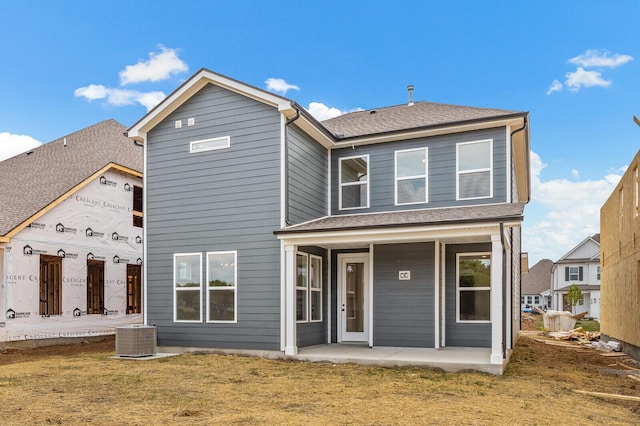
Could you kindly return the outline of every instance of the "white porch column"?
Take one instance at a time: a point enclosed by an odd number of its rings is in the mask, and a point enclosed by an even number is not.
[[[298,349],[296,339],[296,251],[296,246],[287,244],[285,247],[285,284],[284,288],[285,294],[284,298],[285,302],[285,355],[297,355]]]
[[[503,341],[502,330],[503,317],[502,312],[503,305],[502,294],[502,271],[503,267],[501,235],[498,233],[491,236],[492,245],[491,266],[491,333],[492,337],[491,342],[491,355],[490,360],[491,364],[502,364],[503,360],[502,345]]]

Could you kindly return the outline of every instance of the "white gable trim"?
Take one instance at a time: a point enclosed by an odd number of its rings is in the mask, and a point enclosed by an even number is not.
[[[205,69],[201,69],[193,76],[171,94],[129,129],[128,135],[135,140],[141,141],[145,140],[145,134],[194,95],[207,84],[213,84],[274,107],[290,118],[295,115],[296,111],[290,100],[243,83]]]

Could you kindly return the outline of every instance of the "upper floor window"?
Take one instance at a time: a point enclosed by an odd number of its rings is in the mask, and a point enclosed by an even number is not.
[[[369,167],[369,158],[366,154],[365,156],[342,158],[340,159],[339,176],[340,185],[339,186],[339,210],[362,208],[369,208],[369,187],[368,183]]]
[[[395,205],[407,204],[426,203],[428,200],[428,183],[427,179],[428,173],[428,148],[420,148],[418,149],[404,150],[395,152],[395,177],[396,181],[395,192]]]
[[[583,279],[583,267],[573,266],[569,266],[571,267],[565,267],[565,281],[582,281]]]
[[[493,140],[484,140],[480,141],[468,142],[457,144],[457,200],[485,198],[489,198],[493,196],[493,177],[492,158],[493,154],[492,145]]]
[[[133,186],[133,225],[137,227],[143,227],[143,188],[138,186]]]
[[[634,206],[635,216],[637,217],[639,215],[640,209],[639,211],[640,206],[639,193],[639,177],[638,166],[637,166],[633,169],[634,187]]]

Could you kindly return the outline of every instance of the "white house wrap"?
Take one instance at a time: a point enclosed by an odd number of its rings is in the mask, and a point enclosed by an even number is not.
[[[0,318],[0,341],[90,336],[113,333],[116,327],[128,324],[142,323],[141,269],[142,259],[143,228],[134,224],[134,194],[142,189],[141,173],[129,173],[125,167],[107,166],[92,175],[73,191],[69,191],[50,205],[46,212],[24,226],[5,243],[0,245],[0,307],[4,318]],[[54,265],[53,269],[46,270],[47,261]],[[90,264],[96,272],[90,279]]]

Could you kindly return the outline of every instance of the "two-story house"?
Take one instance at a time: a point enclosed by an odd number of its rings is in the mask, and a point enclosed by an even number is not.
[[[88,337],[114,333],[117,326],[142,323],[142,148],[123,135],[127,128],[114,120],[106,120],[0,162],[0,309],[4,317],[0,321],[0,341],[47,339],[63,337]]]
[[[554,310],[567,311],[577,314],[587,312],[587,316],[598,320],[600,316],[600,234],[596,234],[585,239],[554,263],[552,270],[552,305]],[[575,307],[568,303],[567,298],[568,289],[574,284],[582,291],[582,298]]]
[[[602,339],[606,341],[613,340],[622,343],[623,351],[640,361],[640,195],[640,150],[630,162],[627,169],[600,211],[600,218],[602,238],[601,255],[602,264],[601,311],[601,325]],[[636,124],[640,125],[635,116]]]
[[[551,297],[550,293],[552,278],[552,271],[554,264],[550,259],[542,259],[527,271],[523,271],[521,282],[521,310],[530,312],[535,307],[545,310],[551,306]]]
[[[339,352],[341,348],[421,348],[422,362],[452,370],[470,367],[501,374],[519,331],[521,224],[524,206],[529,199],[529,148],[528,113],[420,102],[351,113],[320,123],[293,101],[203,68],[129,129],[129,136],[145,145],[145,322],[156,325],[159,346],[263,351],[302,358],[320,344]]]

